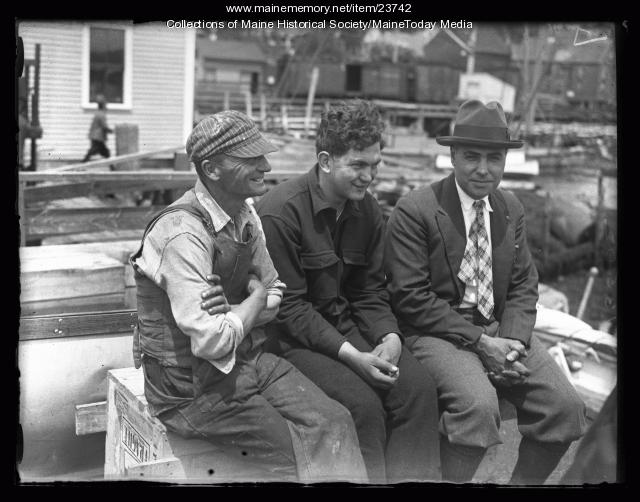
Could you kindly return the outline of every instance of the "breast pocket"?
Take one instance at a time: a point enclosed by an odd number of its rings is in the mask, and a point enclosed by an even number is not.
[[[342,252],[344,265],[343,282],[345,285],[360,286],[365,284],[367,269],[367,258],[364,252],[357,250],[344,249]]]
[[[340,270],[340,259],[332,250],[318,253],[302,253],[300,257],[302,266],[305,274],[307,285],[307,295],[310,300],[317,300],[335,298],[338,294],[338,290]]]

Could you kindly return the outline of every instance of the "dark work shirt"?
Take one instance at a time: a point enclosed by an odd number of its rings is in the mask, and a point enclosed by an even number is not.
[[[319,185],[317,164],[308,173],[280,184],[270,190],[256,205],[263,227],[269,252],[281,280],[288,284],[274,325],[279,332],[314,350],[335,358],[348,333],[356,328],[375,347],[383,336],[391,332],[399,333],[397,322],[390,308],[383,267],[383,249],[384,221],[377,202],[369,192],[362,201],[347,201],[340,216],[336,222],[336,211],[324,198]]]

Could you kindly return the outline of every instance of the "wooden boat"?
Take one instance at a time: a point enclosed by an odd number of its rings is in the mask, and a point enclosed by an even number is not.
[[[585,402],[591,416],[595,416],[600,410],[606,399],[617,383],[617,338],[608,333],[594,329],[586,323],[564,312],[539,306],[534,333],[545,345]]]

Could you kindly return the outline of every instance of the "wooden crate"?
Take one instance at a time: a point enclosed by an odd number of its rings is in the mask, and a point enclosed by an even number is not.
[[[108,371],[107,427],[105,455],[105,479],[127,479],[195,483],[220,483],[265,481],[254,467],[244,460],[241,455],[203,440],[185,439],[167,430],[161,422],[150,415],[144,393],[144,382],[142,369],[124,368]]]

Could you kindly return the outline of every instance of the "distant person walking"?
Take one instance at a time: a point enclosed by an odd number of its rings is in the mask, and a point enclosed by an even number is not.
[[[108,132],[112,134],[113,130],[107,126],[106,111],[106,98],[102,95],[98,95],[96,98],[98,108],[93,118],[89,132],[89,138],[91,142],[91,145],[82,162],[87,162],[93,155],[98,154],[105,158],[110,158],[110,152],[106,145],[107,136]]]

